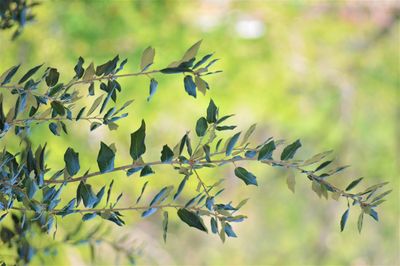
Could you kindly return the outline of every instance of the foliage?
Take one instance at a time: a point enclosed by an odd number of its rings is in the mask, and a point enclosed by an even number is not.
[[[3,30],[12,28],[16,28],[13,34],[12,39],[14,39],[20,35],[26,23],[32,21],[35,17],[30,10],[40,3],[28,0],[0,0],[0,30]]]
[[[322,152],[306,160],[294,159],[302,145],[299,139],[291,143],[269,137],[261,143],[256,144],[249,141],[256,128],[255,123],[245,132],[232,133],[228,138],[221,137],[220,133],[234,131],[237,125],[226,124],[233,115],[221,115],[218,106],[211,99],[203,117],[198,118],[193,135],[187,131],[175,145],[165,144],[160,150],[160,161],[147,161],[145,156],[150,144],[146,141],[148,134],[145,119],[130,137],[130,147],[122,152],[129,153],[132,160],[123,165],[115,166],[115,160],[119,152],[115,146],[101,141],[97,157],[98,171],[82,170],[78,147],[69,147],[64,154],[64,167],[55,171],[46,164],[46,144],[32,144],[28,141],[30,127],[46,123],[53,135],[68,134],[68,123],[89,122],[90,132],[105,124],[111,131],[118,128],[117,121],[128,116],[126,108],[134,101],[130,100],[117,108],[117,100],[122,88],[117,80],[124,77],[147,76],[149,80],[149,100],[155,96],[158,85],[154,75],[183,74],[183,88],[188,95],[196,98],[199,91],[204,94],[210,87],[203,77],[220,72],[209,70],[216,61],[211,53],[196,59],[201,40],[189,48],[182,58],[161,69],[151,70],[154,61],[155,51],[151,46],[145,49],[141,57],[140,70],[134,73],[120,74],[128,60],[120,60],[118,55],[104,63],[95,67],[94,63],[84,66],[85,61],[81,56],[74,68],[75,76],[67,82],[60,82],[60,73],[56,68],[48,67],[41,75],[37,74],[43,65],[38,65],[24,73],[17,79],[20,69],[19,64],[10,68],[0,76],[0,87],[10,92],[0,97],[0,128],[2,138],[13,130],[25,143],[20,153],[13,153],[5,148],[0,154],[1,173],[0,188],[1,193],[0,202],[1,220],[11,217],[15,227],[1,226],[1,239],[16,251],[16,262],[28,263],[34,255],[43,252],[31,244],[34,229],[44,233],[57,233],[57,219],[72,215],[81,215],[83,222],[93,219],[104,219],[122,227],[125,223],[123,212],[138,211],[144,219],[163,211],[162,235],[166,242],[170,214],[175,211],[182,222],[203,232],[217,234],[223,242],[229,237],[237,237],[233,224],[242,222],[248,217],[238,213],[248,199],[241,200],[238,204],[221,199],[220,195],[224,192],[223,180],[208,185],[201,170],[230,164],[234,165],[234,175],[246,185],[258,186],[257,177],[243,166],[243,162],[258,162],[266,165],[295,171],[303,175],[310,181],[312,190],[320,197],[346,200],[348,207],[340,221],[340,228],[343,232],[352,207],[361,208],[357,228],[361,232],[364,214],[369,215],[378,222],[377,206],[384,202],[384,198],[390,191],[380,192],[387,183],[380,183],[358,192],[351,192],[363,179],[356,178],[344,190],[331,183],[330,179],[347,168],[347,166],[330,167],[332,160],[326,159],[331,152]],[[150,202],[143,203],[142,198],[150,181],[145,182],[135,203],[129,206],[119,206],[122,193],[115,199],[111,198],[114,180],[97,191],[91,183],[106,173],[125,171],[127,176],[137,175],[141,178],[146,178],[162,167],[172,167],[183,179],[177,187],[170,183],[154,194]],[[87,97],[94,99],[90,108],[79,104],[83,94],[76,88],[78,84],[87,84]],[[185,199],[180,196],[183,190],[188,189],[188,182],[198,183],[192,198]],[[63,195],[63,189],[76,186],[76,197],[66,199]],[[286,181],[290,190],[295,191],[295,178],[291,174]],[[84,241],[93,244],[96,233],[92,232],[83,237]],[[9,103],[16,96],[15,104],[5,113],[4,102]],[[83,241],[74,242],[68,237],[62,243],[76,244]]]

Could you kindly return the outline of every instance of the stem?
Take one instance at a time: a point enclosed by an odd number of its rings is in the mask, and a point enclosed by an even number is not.
[[[204,212],[205,210],[199,207],[185,207],[184,205],[174,204],[165,204],[163,205],[154,205],[150,207],[148,206],[136,206],[124,207],[116,208],[104,209],[106,208],[100,209],[78,209],[70,210],[75,213],[101,212],[99,213],[111,211],[109,212],[124,211],[131,211],[135,210],[137,211],[146,210],[150,208],[164,209],[165,208],[183,208],[195,211],[203,210]],[[34,210],[17,207],[13,207],[10,209],[14,210],[21,211],[34,211]],[[46,211],[51,214],[55,214],[63,210],[61,209],[53,209],[55,210]],[[214,215],[213,213],[209,212],[209,215]]]

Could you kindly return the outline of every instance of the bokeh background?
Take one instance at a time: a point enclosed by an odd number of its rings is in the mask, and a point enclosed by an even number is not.
[[[286,187],[285,172],[255,164],[247,166],[258,176],[259,188],[245,187],[233,176],[233,167],[227,166],[206,174],[208,183],[225,176],[228,189],[222,197],[230,199],[252,198],[242,210],[250,219],[234,227],[239,236],[222,244],[217,236],[205,234],[180,223],[172,212],[167,245],[162,242],[161,215],[142,220],[137,213],[126,213],[127,226],[121,229],[107,223],[111,231],[110,238],[126,237],[127,245],[135,245],[138,251],[137,264],[145,265],[399,265],[399,200],[400,141],[399,33],[400,5],[398,1],[242,1],[216,0],[168,1],[122,1],[43,1],[35,10],[37,21],[26,26],[23,34],[14,42],[10,41],[11,32],[0,34],[0,72],[19,62],[27,69],[43,62],[58,68],[66,80],[73,75],[73,68],[79,56],[99,64],[118,54],[129,59],[125,73],[138,71],[141,52],[149,45],[156,48],[155,67],[162,67],[181,56],[190,45],[202,38],[202,55],[213,50],[220,59],[215,68],[225,72],[208,78],[211,88],[208,94],[194,99],[184,92],[181,78],[174,76],[158,76],[159,89],[151,102],[147,102],[148,82],[147,78],[127,78],[120,81],[124,89],[121,98],[134,99],[129,118],[121,120],[118,132],[100,128],[90,135],[86,125],[72,127],[73,134],[55,138],[43,124],[32,131],[32,139],[37,143],[48,142],[51,152],[48,156],[48,164],[56,169],[62,168],[62,154],[69,145],[79,151],[82,168],[96,168],[95,158],[100,141],[115,142],[120,152],[116,163],[128,161],[129,134],[138,127],[143,117],[148,125],[149,158],[158,158],[160,148],[167,143],[173,146],[186,131],[193,128],[198,117],[204,114],[209,101],[212,97],[224,114],[236,113],[233,119],[242,131],[257,121],[258,125],[253,141],[260,142],[270,136],[292,140],[301,138],[304,147],[297,156],[307,158],[318,152],[333,149],[338,164],[352,164],[351,168],[337,178],[336,183],[344,186],[356,177],[365,176],[365,185],[389,180],[394,191],[380,208],[380,223],[365,218],[362,235],[358,233],[356,223],[358,213],[351,213],[346,230],[340,234],[339,219],[346,207],[344,202],[320,199],[313,193],[309,181],[297,175],[297,192],[293,195]],[[124,191],[123,205],[129,205],[136,197],[145,180],[136,177],[126,178],[122,173],[105,176],[91,183],[99,187],[113,179],[118,180],[115,191]],[[62,247],[57,256],[45,256],[47,265],[90,265],[90,251],[84,244],[81,248]],[[172,180],[176,185],[181,181],[174,172],[164,168],[156,168],[157,174],[149,177],[154,192]],[[94,265],[115,265],[115,255],[107,246],[99,245]],[[79,219],[71,216],[59,222],[59,235],[72,230]],[[4,145],[18,149],[18,138],[9,135]],[[94,228],[100,221],[93,220],[86,224],[85,231]],[[72,189],[64,195],[71,198],[76,192]]]

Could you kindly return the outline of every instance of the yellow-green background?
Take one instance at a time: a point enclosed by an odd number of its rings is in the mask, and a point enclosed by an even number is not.
[[[44,125],[32,130],[32,139],[38,144],[49,143],[48,165],[55,169],[63,167],[62,154],[69,145],[80,152],[82,170],[97,167],[95,162],[100,140],[110,143],[115,142],[118,150],[117,165],[128,161],[129,134],[137,129],[142,118],[148,122],[148,160],[157,159],[163,144],[174,145],[186,131],[192,129],[198,117],[203,114],[211,97],[225,114],[235,113],[233,120],[244,131],[253,123],[259,123],[253,142],[261,142],[270,136],[292,140],[301,138],[304,147],[298,157],[307,158],[318,152],[333,149],[339,164],[352,164],[351,168],[337,178],[336,183],[345,186],[355,177],[365,176],[365,186],[386,180],[394,191],[379,209],[380,224],[366,217],[362,234],[355,229],[358,212],[351,212],[346,230],[340,234],[339,219],[346,207],[344,202],[320,199],[312,191],[307,179],[297,174],[297,192],[293,195],[286,187],[285,172],[256,164],[244,165],[258,176],[259,187],[246,187],[234,177],[231,165],[203,173],[208,184],[222,177],[226,178],[224,200],[234,199],[235,204],[243,198],[252,198],[242,211],[250,219],[233,227],[239,236],[222,244],[217,236],[203,233],[178,222],[175,214],[170,212],[170,231],[167,244],[162,243],[161,216],[157,214],[146,220],[140,219],[138,213],[126,213],[127,226],[123,228],[111,225],[113,232],[108,238],[129,237],[142,250],[137,264],[224,265],[399,265],[399,118],[400,114],[399,77],[399,23],[395,22],[387,31],[382,30],[394,17],[393,12],[400,7],[395,1],[193,1],[44,1],[35,10],[37,21],[29,25],[15,42],[10,41],[11,32],[0,34],[0,72],[19,62],[27,69],[41,63],[58,68],[64,81],[73,76],[73,68],[79,56],[83,56],[87,64],[93,61],[100,64],[118,54],[129,59],[123,73],[138,72],[141,52],[150,44],[156,49],[155,69],[180,58],[187,48],[199,39],[203,40],[201,54],[213,51],[220,60],[213,68],[225,71],[207,79],[212,89],[207,95],[193,99],[184,92],[181,75],[156,76],[160,87],[151,102],[147,102],[148,78],[127,78],[119,81],[124,89],[119,99],[136,99],[129,109],[129,117],[119,122],[120,130],[98,129],[90,134],[84,122],[72,127],[70,135],[55,138]],[[146,201],[163,185],[179,183],[180,178],[167,167],[156,167],[156,175],[140,179],[136,176],[127,178],[121,173],[96,178],[90,182],[99,187],[116,179],[115,191],[125,191],[121,205],[128,205],[133,202],[145,180],[150,180],[151,188],[145,196]],[[90,265],[88,247],[76,248],[63,247],[56,257],[45,256],[48,265]],[[245,39],[236,30],[237,22],[248,18],[260,21],[265,30],[259,38]],[[106,247],[99,246],[95,265],[111,265],[115,263],[112,251]],[[59,221],[59,235],[72,230],[79,218],[71,216]],[[17,151],[18,138],[9,136],[0,143]],[[65,200],[73,198],[75,186],[64,193]],[[92,228],[100,221],[92,220],[87,224],[86,231]]]

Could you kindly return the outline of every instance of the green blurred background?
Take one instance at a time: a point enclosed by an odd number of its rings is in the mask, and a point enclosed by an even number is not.
[[[339,228],[340,216],[346,208],[344,202],[320,199],[312,192],[310,183],[302,176],[297,176],[297,192],[293,195],[286,187],[285,172],[257,164],[247,165],[258,176],[259,188],[244,187],[234,176],[231,165],[205,173],[208,183],[226,176],[224,198],[240,200],[248,197],[252,198],[242,211],[250,218],[234,227],[239,236],[222,244],[217,236],[194,230],[179,222],[172,212],[167,245],[162,242],[161,215],[142,220],[137,213],[126,213],[127,226],[122,229],[110,224],[111,238],[127,237],[129,245],[136,245],[141,252],[137,264],[185,265],[399,265],[399,190],[400,150],[399,23],[400,6],[398,1],[240,1],[216,0],[168,1],[44,1],[35,10],[37,21],[29,25],[15,42],[10,41],[11,32],[0,34],[0,72],[19,62],[27,69],[43,62],[58,68],[65,80],[73,76],[73,68],[79,56],[99,64],[118,54],[129,59],[124,73],[137,72],[141,53],[149,44],[156,48],[155,67],[163,67],[181,56],[187,48],[198,40],[203,39],[201,54],[213,51],[221,59],[214,68],[225,72],[208,78],[211,89],[207,95],[193,99],[184,92],[181,76],[158,76],[159,89],[150,103],[146,102],[149,81],[145,78],[127,78],[119,81],[123,87],[122,99],[135,99],[128,118],[119,122],[120,130],[112,131],[101,128],[89,134],[87,125],[72,126],[71,135],[60,137],[51,136],[45,124],[32,131],[32,139],[38,144],[47,141],[51,152],[48,156],[48,164],[56,169],[63,167],[62,154],[69,145],[79,151],[82,168],[96,168],[95,158],[101,140],[107,143],[115,142],[120,154],[117,158],[117,164],[128,161],[129,134],[137,128],[142,118],[147,121],[149,150],[147,158],[158,158],[160,148],[167,143],[173,146],[187,130],[193,129],[197,118],[204,113],[210,98],[214,99],[223,114],[236,113],[233,119],[242,131],[257,121],[257,129],[253,142],[261,142],[270,136],[292,140],[301,138],[304,147],[298,157],[307,158],[318,152],[334,149],[338,164],[352,164],[351,168],[334,181],[343,187],[356,177],[365,176],[365,186],[388,180],[394,191],[380,208],[380,224],[365,218],[363,232],[359,234],[356,227],[357,213],[351,213],[347,227],[342,234]],[[117,181],[115,192],[124,191],[123,205],[129,205],[137,196],[145,180],[135,177],[127,178],[121,173],[106,176],[91,182],[100,187],[114,177]],[[47,265],[90,265],[88,247],[80,248],[63,247],[56,257],[46,256]],[[155,168],[157,174],[150,177],[153,193],[172,180],[176,185],[181,181],[171,169]],[[110,265],[115,263],[115,255],[107,246],[99,245],[95,265]],[[59,234],[73,229],[79,217],[70,216],[59,222]],[[6,146],[18,149],[18,138],[9,135]],[[101,221],[93,220],[86,225],[86,231],[94,227]],[[72,187],[65,195],[69,200],[75,194]]]

